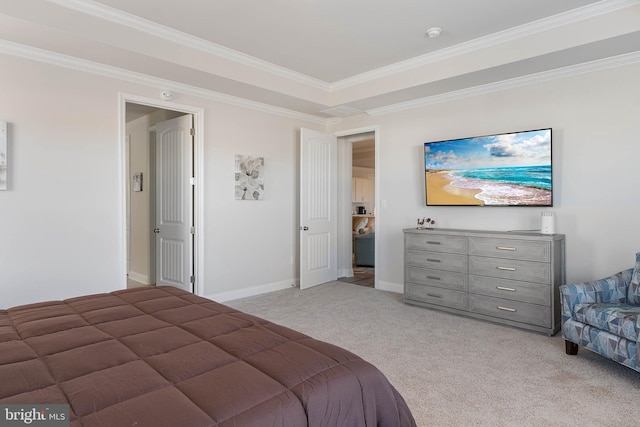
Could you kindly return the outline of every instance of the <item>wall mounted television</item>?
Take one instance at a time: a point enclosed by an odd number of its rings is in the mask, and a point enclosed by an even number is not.
[[[427,206],[527,206],[548,207],[553,206],[552,165],[552,128],[542,129],[430,142],[424,143],[425,189]]]

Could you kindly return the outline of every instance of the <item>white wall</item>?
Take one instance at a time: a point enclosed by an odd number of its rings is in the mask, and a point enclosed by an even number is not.
[[[9,124],[9,191],[0,192],[0,306],[5,307],[29,301],[37,301],[114,289],[119,282],[121,237],[118,232],[120,196],[117,96],[113,84],[100,84],[103,79],[10,57],[1,57],[0,80],[4,82],[0,114]]]
[[[334,131],[379,125],[380,146],[378,222],[378,274],[383,286],[396,287],[402,283],[402,228],[413,227],[418,216],[436,217],[438,226],[503,230],[539,228],[540,208],[425,208],[423,195],[422,148],[424,141],[550,126],[554,129],[554,173],[557,231],[567,235],[567,264],[569,281],[597,278],[631,266],[640,247],[638,226],[640,170],[636,166],[640,151],[640,105],[639,64],[377,117],[360,116],[343,120]],[[9,191],[0,192],[0,307],[118,289],[123,285],[124,236],[120,130],[118,113],[120,92],[159,100],[160,88],[153,88],[9,56],[1,56],[0,79],[4,82],[0,118],[9,123]],[[298,253],[298,130],[301,125],[322,131],[321,125],[236,107],[176,93],[173,102],[204,109],[204,232],[205,237],[203,294],[225,299],[286,287],[297,279],[296,265],[289,262]],[[265,156],[265,201],[235,201],[234,196],[234,154]]]
[[[553,127],[553,150],[554,208],[557,232],[566,234],[567,281],[596,279],[633,266],[636,252],[640,251],[640,169],[637,165],[640,157],[640,85],[638,81],[640,65],[633,65],[548,82],[377,117],[360,116],[346,119],[332,130],[337,131],[375,124],[380,124],[380,165],[376,171],[380,181],[377,237],[378,259],[376,272],[383,287],[392,288],[402,284],[403,228],[415,227],[417,218],[427,216],[437,219],[437,227],[497,230],[526,229],[539,229],[541,208],[512,207],[425,207],[422,155],[424,142],[442,139],[548,127]]]
[[[205,236],[207,244],[205,267],[207,286],[206,294],[222,301],[250,295],[259,292],[278,289],[292,285],[296,282],[299,245],[298,215],[299,209],[298,187],[299,175],[299,129],[300,125],[322,131],[318,125],[306,124],[293,120],[224,105],[213,105],[206,110],[207,127],[206,140],[205,179],[208,184],[205,190]],[[262,201],[235,200],[234,181],[235,154],[240,154],[264,157],[264,175],[265,197]]]
[[[9,191],[0,192],[0,308],[26,303],[121,289],[124,282],[124,226],[119,115],[119,93],[159,100],[160,88],[153,88],[15,57],[1,55],[0,81],[4,81],[0,117],[9,123]],[[298,128],[304,126],[322,130],[320,125],[217,103],[207,100],[174,93],[173,102],[204,109],[204,193],[205,275],[202,291],[203,295],[240,295],[248,289],[261,290],[287,286],[295,282],[297,273],[289,258],[298,252],[297,229]],[[265,201],[235,201],[234,194],[234,154],[265,156]]]

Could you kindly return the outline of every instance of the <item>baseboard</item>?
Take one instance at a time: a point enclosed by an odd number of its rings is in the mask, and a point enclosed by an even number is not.
[[[404,287],[402,284],[392,283],[393,282],[378,281],[376,288],[377,289],[391,292],[400,293],[400,294],[404,293]]]
[[[143,284],[148,285],[150,284],[149,277],[145,275],[131,271],[129,271],[128,274],[128,278],[135,281]]]
[[[349,268],[345,269],[342,269],[338,271],[338,278],[343,277],[353,277],[354,275],[353,268]]]
[[[299,279],[295,278],[290,280],[255,286],[232,291],[223,292],[206,295],[206,298],[219,302],[229,301],[263,294],[299,286]],[[382,281],[378,281],[376,289],[402,294],[404,291],[404,285],[395,283]],[[346,278],[350,276],[342,276]]]
[[[292,279],[290,280],[260,285],[242,289],[211,294],[204,297],[219,302],[223,302],[254,296],[298,286],[298,279]]]

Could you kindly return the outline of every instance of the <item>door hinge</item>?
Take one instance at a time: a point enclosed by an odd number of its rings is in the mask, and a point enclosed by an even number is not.
[[[195,130],[194,128],[190,128],[190,134],[191,136],[195,136]]]
[[[190,234],[195,234],[195,228],[196,227],[192,226],[190,228]]]
[[[196,184],[196,180],[195,177],[190,177],[189,180],[190,185],[194,186]]]
[[[195,284],[195,277],[193,274],[191,277],[190,275],[189,281],[191,284]]]

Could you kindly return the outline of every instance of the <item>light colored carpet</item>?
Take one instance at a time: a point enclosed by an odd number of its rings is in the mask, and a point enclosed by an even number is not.
[[[577,356],[566,356],[561,333],[552,337],[414,306],[403,304],[401,295],[340,282],[333,282],[305,290],[294,288],[254,297],[226,302],[229,306],[295,329],[315,338],[335,344],[352,351],[379,368],[407,401],[419,426],[640,426],[640,373],[603,358],[581,347]]]

